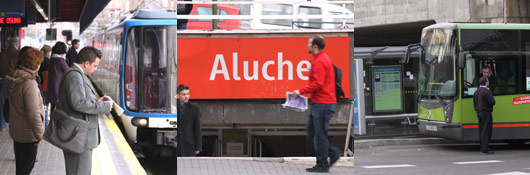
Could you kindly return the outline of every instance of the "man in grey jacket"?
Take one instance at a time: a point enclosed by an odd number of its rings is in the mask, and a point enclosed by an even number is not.
[[[81,119],[87,118],[89,122],[88,132],[86,138],[85,152],[79,154],[63,151],[65,161],[66,175],[91,175],[92,150],[98,146],[100,141],[98,123],[98,118],[99,114],[109,114],[113,103],[113,100],[104,101],[105,97],[97,98],[95,89],[91,83],[87,76],[96,71],[99,64],[102,53],[97,49],[93,47],[84,47],[79,53],[75,63],[65,72],[61,80],[61,84],[59,88],[59,101],[57,109],[65,112],[70,116]]]

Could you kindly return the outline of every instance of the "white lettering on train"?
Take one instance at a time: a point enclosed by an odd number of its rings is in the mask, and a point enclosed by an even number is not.
[[[261,74],[264,79],[269,81],[278,80],[283,80],[283,69],[286,65],[288,70],[287,80],[293,80],[293,63],[288,60],[283,61],[283,53],[278,51],[278,55],[277,62],[278,68],[277,77],[273,75],[269,75],[268,68],[272,65],[276,64],[276,62],[272,60],[267,61],[262,65],[261,70]],[[216,54],[215,59],[210,76],[210,80],[215,80],[217,74],[223,75],[224,80],[230,80],[229,70],[228,69],[223,54]],[[245,80],[259,80],[259,61],[253,61],[253,69],[252,75],[249,75],[249,61],[243,61],[243,76]],[[296,70],[298,78],[302,80],[309,80],[308,76],[304,76],[302,72],[308,72],[310,69],[310,62],[305,60],[301,60],[297,65]],[[232,56],[232,76],[233,80],[242,80],[238,73],[238,53],[234,52]],[[221,66],[219,70],[219,65]]]

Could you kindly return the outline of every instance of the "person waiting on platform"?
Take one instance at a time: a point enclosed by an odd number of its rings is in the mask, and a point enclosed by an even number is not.
[[[18,49],[19,45],[19,41],[17,37],[13,37],[8,40],[8,48],[4,50],[0,53],[0,82],[1,80],[0,88],[1,93],[0,116],[0,131],[4,132],[7,131],[7,125],[4,117],[9,117],[4,115],[4,103],[6,103],[8,99],[8,86],[7,81],[3,78],[7,75],[13,71],[18,63],[18,55],[19,51]]]
[[[80,41],[78,39],[74,39],[73,41],[72,39],[72,45],[68,51],[66,57],[66,62],[67,62],[69,67],[74,63],[76,62],[75,58],[76,59],[78,54],[77,50],[80,46]]]
[[[178,105],[177,110],[178,110],[177,131],[177,157],[192,157],[198,155],[202,150],[202,136],[201,132],[200,119],[201,115],[200,110],[196,105],[189,102],[190,95],[190,91],[188,86],[182,84],[177,87],[177,94],[176,96]]]
[[[41,63],[44,58],[42,52],[34,48],[30,48],[23,51],[20,60],[21,65],[16,68],[13,72],[5,77],[9,85],[9,99],[11,99],[9,103],[10,120],[9,131],[11,137],[14,141],[14,150],[16,165],[16,174],[30,174],[35,164],[38,147],[43,141],[44,125],[44,115],[43,102],[38,84],[40,80],[37,74]]]
[[[98,114],[109,114],[112,108],[114,102],[106,96],[102,97],[98,99],[95,93],[95,89],[87,76],[90,75],[97,70],[102,54],[99,50],[93,47],[84,47],[79,53],[75,63],[65,72],[61,81],[65,83],[60,83],[57,110],[63,111],[69,116],[79,119],[88,120],[89,124],[86,139],[85,151],[79,154],[66,151],[63,151],[65,161],[66,175],[90,175],[92,167],[92,150],[98,146],[100,141],[98,121]]]
[[[48,64],[48,84],[46,96],[47,101],[51,104],[50,111],[50,116],[52,116],[53,112],[57,106],[58,102],[59,86],[60,81],[63,74],[68,68],[68,64],[66,63],[65,56],[67,47],[65,43],[61,42],[57,42],[52,49],[52,55]]]

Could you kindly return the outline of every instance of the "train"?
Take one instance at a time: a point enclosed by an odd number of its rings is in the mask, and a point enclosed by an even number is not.
[[[128,141],[137,151],[146,156],[171,156],[175,154],[176,140],[177,115],[176,100],[176,84],[171,82],[176,82],[176,39],[177,21],[175,12],[156,12],[139,10],[118,24],[90,38],[85,45],[89,45],[100,49],[103,53],[99,68],[91,77],[94,83],[102,93],[111,97],[123,110],[123,115],[118,116],[116,112],[113,112],[115,121],[122,130]]]

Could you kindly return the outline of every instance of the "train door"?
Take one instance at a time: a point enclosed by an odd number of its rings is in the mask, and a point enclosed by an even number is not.
[[[176,47],[176,40],[174,40],[176,32],[174,27],[162,26],[146,26],[144,27],[136,27],[131,30],[127,40],[127,52],[125,74],[125,93],[126,105],[129,110],[145,113],[173,113],[172,106],[173,94],[170,78],[172,74],[176,74],[173,67],[173,63],[176,54],[174,49],[167,49]]]

